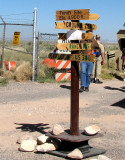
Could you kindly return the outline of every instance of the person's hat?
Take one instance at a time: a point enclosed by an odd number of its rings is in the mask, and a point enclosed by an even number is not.
[[[97,33],[96,38],[100,38],[100,35],[98,34]]]

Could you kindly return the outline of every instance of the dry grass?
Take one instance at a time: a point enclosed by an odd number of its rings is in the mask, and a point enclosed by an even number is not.
[[[4,71],[2,76],[10,80],[11,78],[11,80],[14,79],[15,79],[15,73],[11,71],[6,71],[8,70]]]
[[[21,82],[23,82],[31,79],[32,73],[32,68],[29,62],[24,62],[19,66],[18,66],[15,72],[15,77],[16,81]]]

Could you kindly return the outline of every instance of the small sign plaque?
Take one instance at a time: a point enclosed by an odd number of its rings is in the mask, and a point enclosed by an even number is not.
[[[19,45],[19,42],[20,32],[14,32],[13,41],[13,45]]]
[[[95,62],[95,55],[81,54],[56,54],[50,53],[48,57],[51,59],[62,60],[78,61],[82,61]]]
[[[72,50],[70,51],[77,50],[91,50],[91,43],[57,43],[56,46],[58,49],[59,50]]]

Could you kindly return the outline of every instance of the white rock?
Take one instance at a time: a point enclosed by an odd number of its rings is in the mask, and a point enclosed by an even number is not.
[[[36,148],[36,150],[39,152],[44,152],[56,150],[56,148],[53,144],[49,143],[45,143],[41,145],[38,145]]]
[[[52,132],[54,135],[57,135],[64,132],[64,130],[61,125],[57,124],[56,123],[53,127]]]
[[[49,138],[49,137],[44,134],[40,136],[37,138],[37,143],[40,145],[44,143],[46,143]]]
[[[98,126],[94,125],[90,126],[89,126],[84,129],[85,133],[88,135],[93,135],[97,134],[100,130],[100,128]]]
[[[98,160],[111,160],[111,159],[103,155],[99,155],[98,158]]]
[[[23,140],[35,140],[33,136],[27,135],[23,135],[22,137],[18,138],[17,143],[21,144]]]
[[[19,150],[22,151],[26,152],[30,152],[34,151],[37,144],[38,143],[34,140],[23,140],[20,146]]]
[[[75,149],[71,152],[68,154],[67,153],[67,157],[74,159],[82,159],[83,157],[83,156],[82,152],[78,149],[77,148]]]

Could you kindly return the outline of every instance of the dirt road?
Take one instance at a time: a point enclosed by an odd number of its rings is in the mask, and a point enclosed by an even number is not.
[[[6,87],[1,87],[0,90],[0,155],[0,160],[39,160],[43,159],[48,160],[58,160],[63,158],[45,154],[26,153],[18,151],[19,145],[15,143],[19,137],[25,134],[29,134],[37,137],[42,133],[47,132],[51,129],[54,124],[58,123],[62,125],[65,129],[69,129],[70,123],[70,83],[41,84],[31,82],[23,83],[16,83],[12,82]],[[80,112],[79,117],[79,128],[83,130],[86,126],[94,124],[98,125],[101,129],[101,131],[104,135],[103,137],[97,138],[90,141],[90,145],[106,149],[107,151],[105,155],[114,160],[125,160],[125,82],[121,81],[114,79],[116,80],[107,80],[102,84],[91,84],[90,88],[90,92],[86,93],[81,93],[79,96],[79,108]]]

